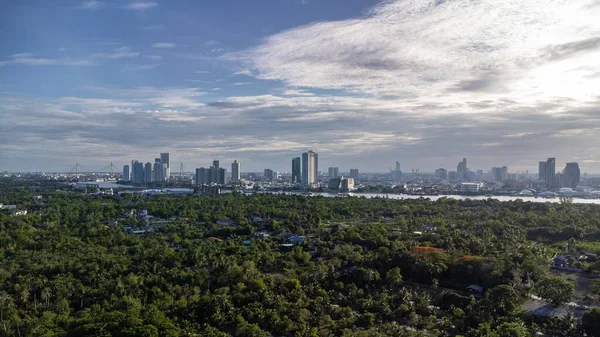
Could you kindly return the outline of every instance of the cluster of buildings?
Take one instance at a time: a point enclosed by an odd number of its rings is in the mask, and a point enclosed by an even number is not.
[[[127,165],[124,165],[123,170],[123,181],[130,181],[135,184],[149,183],[154,182],[161,182],[169,180],[170,176],[170,158],[169,153],[160,153],[160,157],[155,159],[154,164],[148,162],[144,164],[137,160],[132,160],[131,166]]]
[[[195,183],[198,185],[225,185],[227,182],[227,172],[226,168],[220,167],[219,160],[214,160],[213,165],[208,168],[201,167],[196,169],[195,176]],[[240,181],[240,164],[237,160],[232,163],[232,175],[231,182],[234,183]]]
[[[539,161],[538,177],[539,181],[543,181],[547,189],[568,188],[575,189],[580,182],[581,174],[578,162],[568,162],[562,172],[556,172],[556,162],[555,158],[549,158],[545,161]]]

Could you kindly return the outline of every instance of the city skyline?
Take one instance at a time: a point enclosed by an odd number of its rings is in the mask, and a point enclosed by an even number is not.
[[[593,0],[557,0],[549,7],[546,0],[519,0],[506,2],[379,0],[279,1],[274,0],[234,1],[235,12],[223,1],[131,1],[122,4],[112,1],[59,0],[48,2],[27,0],[5,3],[0,18],[7,28],[0,31],[3,47],[0,54],[0,171],[68,171],[78,161],[89,170],[102,170],[110,161],[120,166],[130,161],[132,155],[149,159],[168,148],[175,172],[178,162],[184,162],[189,171],[204,164],[204,158],[220,158],[223,162],[242,161],[246,171],[289,170],[289,158],[311,147],[323,157],[320,167],[338,166],[342,171],[354,166],[364,172],[384,171],[399,159],[406,171],[432,172],[441,166],[451,169],[460,158],[469,157],[474,168],[508,167],[512,170],[536,172],[537,158],[556,157],[561,168],[568,162],[579,162],[582,172],[600,173],[600,117],[598,88],[600,84],[600,51],[597,33],[600,28],[600,4]]]

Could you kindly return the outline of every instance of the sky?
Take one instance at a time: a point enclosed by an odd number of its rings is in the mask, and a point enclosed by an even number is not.
[[[470,169],[487,171],[494,166],[508,166],[510,171],[537,171],[537,161],[556,156],[558,170],[570,161],[578,161],[583,172],[600,173],[600,4],[597,0],[517,0],[495,1],[465,0],[268,0],[137,1],[121,0],[73,1],[22,0],[0,3],[0,171],[72,171],[77,161],[85,171],[107,170],[110,161],[118,168],[134,159],[151,163],[160,152],[170,152],[172,165],[191,171],[219,159],[226,166],[235,159],[242,163],[242,171],[291,170],[291,159],[310,149],[319,153],[320,170],[337,165],[343,173],[354,167],[364,172],[385,172],[399,160],[404,171],[431,172],[440,166],[452,170],[463,157],[468,157]]]

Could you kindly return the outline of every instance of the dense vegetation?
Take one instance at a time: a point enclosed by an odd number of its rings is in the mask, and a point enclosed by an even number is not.
[[[77,191],[56,191],[61,186],[15,186],[3,181],[1,198],[31,211],[26,216],[11,216],[9,211],[0,214],[0,336],[464,336],[512,337],[529,336],[541,331],[547,336],[578,336],[587,328],[588,335],[598,336],[599,310],[587,312],[580,324],[571,317],[545,319],[524,315],[520,306],[532,293],[557,304],[572,300],[573,284],[549,271],[551,257],[559,250],[595,249],[600,234],[600,207],[590,205],[487,201],[362,199],[267,195],[246,196],[235,194],[208,197],[186,196],[87,196]],[[136,236],[123,228],[142,228],[149,221],[131,214],[131,210],[147,209],[152,217],[171,220],[154,225],[154,232]],[[304,240],[291,245],[282,245],[289,234],[306,236]],[[481,286],[485,291],[482,297],[471,296],[466,289],[471,285]],[[271,238],[258,238],[252,234],[262,230],[270,232]],[[217,226],[220,219],[231,219],[235,226]],[[592,263],[580,266],[593,273],[600,268]],[[43,200],[33,200],[33,194],[42,194]]]

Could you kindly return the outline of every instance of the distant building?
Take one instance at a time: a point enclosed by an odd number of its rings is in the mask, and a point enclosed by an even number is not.
[[[555,158],[548,158],[546,162],[545,171],[545,183],[547,188],[553,188],[557,187],[556,176],[556,162]]]
[[[141,184],[144,183],[144,165],[143,163],[136,160],[133,163],[133,175],[132,179],[133,183]]]
[[[292,183],[300,183],[301,181],[301,175],[302,177],[301,169],[302,165],[301,164],[301,157],[297,157],[292,159]]]
[[[265,179],[265,180],[269,181],[273,181],[273,171],[270,169],[264,169],[264,171],[263,175]]]
[[[390,179],[393,180],[400,180],[402,177],[402,173],[401,169],[400,164],[397,160],[395,164],[395,169],[390,172]]]
[[[508,179],[508,170],[506,166],[502,166],[504,167],[493,167],[492,170],[492,175],[493,181],[498,182],[503,182]]]
[[[164,173],[164,168],[160,158],[155,158],[155,161],[153,171],[153,181],[160,182],[165,180]]]
[[[124,165],[123,168],[123,179],[124,181],[128,181],[131,180],[130,175],[130,166],[128,165]]]
[[[329,167],[328,170],[328,174],[329,178],[337,178],[339,175],[339,168],[337,167]]]
[[[560,187],[569,187],[573,189],[577,188],[577,187],[580,182],[580,169],[578,163],[574,162],[569,162],[571,163],[567,163],[562,175],[563,182]]]
[[[227,170],[224,168],[218,168],[219,173],[218,176],[217,184],[221,185],[225,185],[227,182]]]
[[[196,168],[195,181],[197,186],[198,185],[203,185],[210,184],[209,174],[208,170],[202,167],[203,168]]]
[[[447,179],[448,175],[448,171],[447,170],[443,168],[440,168],[435,170],[435,176],[440,179]]]
[[[216,168],[220,168],[219,160],[213,160],[213,164],[212,166]]]
[[[354,190],[354,179],[352,178],[344,178],[343,180],[342,178],[341,189],[342,191],[347,192]]]
[[[467,159],[465,158],[464,157],[462,161],[458,163],[457,168],[456,175],[457,173],[457,180],[461,181],[468,180],[467,172],[468,174]]]
[[[331,190],[337,190],[341,189],[342,179],[340,178],[333,178],[329,180],[328,187]]]
[[[545,161],[541,161],[539,162],[538,171],[538,180],[543,181],[547,180],[546,179],[546,163]]]
[[[359,177],[359,170],[357,169],[350,169],[350,177],[354,179],[358,179]]]
[[[160,160],[163,165],[166,165],[166,171],[163,167],[163,174],[164,176],[162,180],[169,180],[170,178],[170,157],[169,153],[160,153]]]
[[[144,182],[147,183],[151,183],[153,180],[153,173],[152,164],[149,162],[148,161],[145,165],[144,170]]]
[[[231,181],[232,183],[236,183],[240,181],[240,170],[241,166],[239,162],[236,160],[234,160],[233,164],[232,162]]]
[[[449,171],[448,174],[448,180],[453,181],[457,181],[458,176],[456,171]]]
[[[460,191],[469,193],[469,192],[473,193],[474,192],[479,192],[483,184],[474,182],[462,182],[460,186]]]
[[[318,154],[311,150],[302,154],[302,183],[309,186],[313,185],[317,183],[318,171]]]

